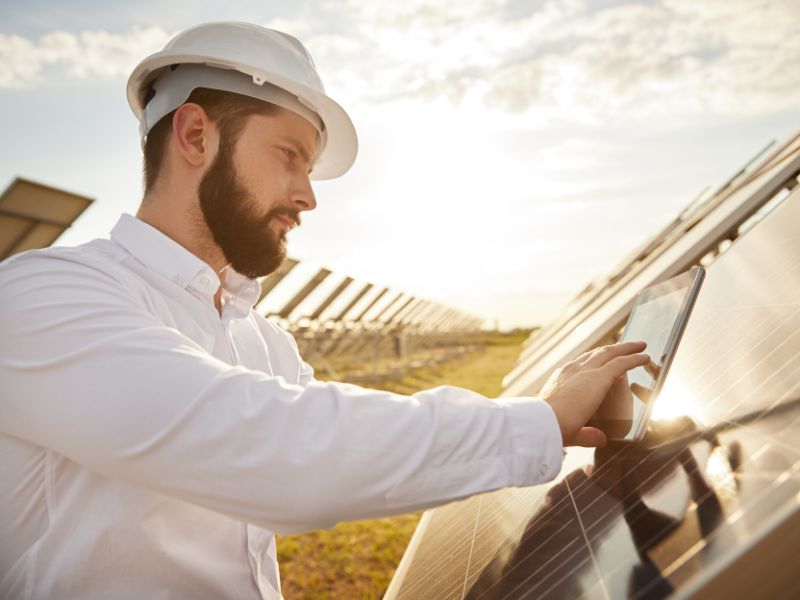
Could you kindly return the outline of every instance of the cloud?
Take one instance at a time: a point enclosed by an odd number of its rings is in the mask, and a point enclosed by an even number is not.
[[[0,88],[15,89],[46,85],[50,81],[79,80],[127,76],[138,61],[148,55],[161,49],[170,37],[168,33],[157,27],[145,28],[134,28],[127,32],[116,34],[105,31],[84,31],[77,34],[60,31],[55,31],[45,34],[35,41],[16,35],[0,35]]]
[[[397,97],[448,98],[456,104],[477,96],[485,106],[511,113],[544,112],[605,120],[609,115],[640,116],[711,111],[749,113],[797,106],[800,96],[800,43],[794,31],[800,12],[800,6],[793,0],[727,2],[723,1],[665,0],[659,3],[616,2],[604,8],[593,8],[596,3],[579,1],[503,3],[488,1],[464,4],[452,2],[380,5],[366,0],[351,0],[347,7],[357,15],[363,45],[370,50],[361,53],[362,76],[371,80],[368,94],[372,102],[389,101]]]
[[[662,0],[658,2],[592,2],[588,0],[477,0],[473,2],[416,0],[400,3],[377,3],[370,0],[329,0],[290,19],[282,18],[265,23],[299,36],[309,47],[327,84],[349,105],[374,106],[401,98],[446,99],[453,105],[472,103],[502,113],[575,120],[602,121],[615,116],[646,117],[661,114],[717,112],[745,114],[796,107],[800,97],[800,38],[794,34],[800,7],[796,0],[738,0]],[[158,27],[118,32],[84,31],[77,34],[55,31],[34,40],[17,35],[0,35],[0,89],[44,85],[50,80],[125,76],[139,59],[162,47],[170,34]]]

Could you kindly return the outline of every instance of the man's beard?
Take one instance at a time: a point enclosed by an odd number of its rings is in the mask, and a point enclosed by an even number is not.
[[[234,270],[252,279],[274,272],[286,257],[286,244],[285,235],[278,235],[268,226],[276,216],[286,216],[299,223],[299,211],[286,207],[275,207],[262,216],[257,213],[255,203],[237,174],[233,160],[232,144],[225,140],[220,144],[217,156],[198,186],[198,197],[204,220],[215,241]]]

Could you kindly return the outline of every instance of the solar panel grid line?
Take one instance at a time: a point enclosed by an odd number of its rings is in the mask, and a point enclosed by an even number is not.
[[[584,543],[585,543],[589,552],[593,567],[601,583],[601,587],[606,600],[610,600],[610,597],[604,581],[603,574],[600,570],[588,536],[582,519],[581,518],[581,513],[576,503],[572,489],[570,490],[569,479],[564,479],[567,488],[568,494],[576,513],[577,520],[580,528]]]
[[[417,584],[409,586],[398,591],[398,598],[409,598],[415,600],[421,597],[419,594],[420,588],[427,583],[428,586],[439,584],[445,579],[442,575],[440,568],[432,569],[427,573],[423,571],[417,579]],[[425,594],[429,598],[461,597],[461,587],[457,584],[449,589],[441,590],[433,594]],[[454,554],[458,550],[454,545],[450,544],[446,548],[444,555],[451,560],[445,561],[449,564],[452,559],[452,565],[451,570],[459,574],[461,570],[455,565]],[[460,583],[460,573],[457,579]]]
[[[795,148],[794,153],[785,157],[789,162],[782,171],[769,180],[770,185],[760,188],[758,192],[744,197],[752,204],[759,206],[781,190],[785,186],[785,182],[795,177],[800,169],[800,153]],[[666,242],[660,246],[661,252],[654,251],[647,257],[648,262],[642,264],[640,268],[630,272],[611,289],[603,290],[599,297],[593,301],[592,305],[597,305],[601,298],[605,298],[611,295],[627,281],[642,271],[675,244]],[[520,374],[539,356],[553,348],[556,343],[568,335],[561,327],[561,336],[551,340],[533,356],[528,356],[526,361],[516,366],[503,382],[508,386],[519,378]],[[704,221],[698,220],[686,225],[686,233],[700,225]],[[694,256],[688,263],[695,262],[706,252],[695,250]],[[682,269],[678,268],[665,273],[662,279],[673,275]],[[709,210],[724,207],[724,202],[715,202]],[[658,279],[642,282],[641,287],[645,287],[653,283]],[[744,186],[737,186],[731,191],[731,195],[737,191],[741,190]],[[715,237],[714,242],[706,246],[714,245],[720,236],[719,232]],[[596,313],[589,307],[585,312],[592,314]],[[585,315],[581,322],[587,320],[590,315]],[[695,232],[694,236],[704,238]],[[674,241],[680,243],[682,238]],[[681,265],[684,269],[689,265]],[[575,325],[569,331],[574,331]],[[758,200],[751,200],[754,196]]]
[[[499,579],[478,598],[486,596],[488,591],[507,580],[524,562],[527,558],[541,554],[546,558],[534,569],[522,574],[521,578],[501,598],[519,597],[517,592],[526,585],[526,593],[536,593],[540,585],[549,585],[548,590],[560,584],[567,578],[583,567],[585,563],[590,561],[587,546],[574,534],[565,544],[561,544],[559,536],[571,527],[574,529],[578,524],[574,507],[565,496],[552,507],[547,521],[536,521],[536,529],[547,531],[550,521],[555,521],[557,527],[543,539],[521,559],[517,559],[511,569],[503,573],[503,577]],[[575,559],[575,551],[583,551],[586,557],[578,562],[575,569],[564,568],[570,561]],[[544,552],[550,542],[557,544],[553,551]],[[537,580],[535,585],[530,586],[533,579]]]
[[[467,568],[465,570],[461,596],[463,598],[466,593],[466,589],[469,577],[469,566],[472,560],[473,553],[475,542],[476,534],[478,530],[478,524],[480,520],[480,516],[483,497],[481,496],[478,500],[478,504],[470,547],[467,562]]]
[[[438,575],[435,567],[432,565],[428,568],[424,568],[421,575],[418,580],[421,583],[427,580],[429,575]],[[455,522],[451,522],[441,529],[443,533],[448,534],[455,529],[458,529],[454,523]],[[451,544],[447,544],[447,549],[444,553],[446,557],[448,552],[453,553],[457,553],[459,549]],[[475,525],[471,523],[465,527],[472,529]],[[466,501],[468,503],[481,498],[481,496],[477,497],[477,498]],[[413,598],[417,598],[417,594],[412,594],[407,597]],[[464,570],[469,571],[468,564]],[[453,505],[443,507],[446,509]]]
[[[728,366],[724,368],[714,369],[720,364],[726,364],[724,360],[738,349],[735,345],[731,344],[726,354],[718,355],[713,363],[709,364],[707,371],[715,371],[718,375],[708,381],[705,388],[698,391],[696,395],[701,396],[717,382],[721,380],[733,366]],[[773,329],[768,332],[773,334],[780,330],[783,325],[792,318],[800,314],[800,306],[795,311],[786,317],[782,322],[775,325]],[[796,331],[792,336],[783,342],[769,353],[765,360],[774,353],[788,341],[792,339],[800,333]],[[712,407],[720,398],[719,394],[715,399],[706,404],[707,407]],[[761,344],[769,343],[769,339],[762,339]],[[737,380],[738,383],[747,373],[743,373]],[[751,371],[759,366],[756,364],[751,367]]]
[[[527,514],[530,510],[532,495],[528,490],[517,490],[518,493],[514,494],[511,502],[505,501],[504,506],[505,510],[483,511],[476,518],[478,537],[475,539],[483,545],[489,536],[494,536],[498,541],[502,541],[508,536],[497,532],[504,527],[509,528],[508,518],[517,518],[520,528],[527,519]],[[470,562],[467,566],[467,580],[474,585],[479,575],[492,561],[497,551],[493,548],[482,548],[472,553]],[[486,502],[490,502],[494,496],[490,494],[480,496]],[[518,510],[524,505],[528,507],[527,511]],[[536,500],[543,502],[542,494]],[[510,516],[509,509],[514,509]],[[522,520],[518,517],[522,515]],[[534,502],[533,506],[537,506]]]
[[[771,354],[775,352],[789,341],[796,339],[800,340],[800,331],[796,331],[775,349]],[[717,402],[726,398],[725,393],[718,394],[718,395],[705,406],[708,408],[712,408]],[[771,375],[769,379],[764,380],[758,388],[756,388],[755,392],[759,391],[761,387],[767,384],[771,378],[775,377],[779,371],[776,371]],[[743,400],[740,400],[737,404],[732,407],[729,412],[731,412],[740,406]],[[747,372],[738,378],[735,383],[741,382],[747,374]],[[800,363],[794,363],[799,367],[793,371],[793,374],[800,372]],[[787,361],[784,366],[789,364]],[[750,370],[755,369],[757,365]]]
[[[419,572],[417,581],[420,586],[430,579],[431,575],[438,574],[438,569],[432,565],[429,568],[427,565]],[[458,527],[454,522],[450,522],[446,526],[439,529],[442,535],[446,537],[449,534],[454,531],[458,531]],[[458,548],[453,545],[448,545],[443,555],[445,558],[449,558],[458,552]],[[412,592],[414,591],[413,586],[404,592],[409,597],[414,598],[416,597]],[[474,523],[470,523],[467,527],[474,530]],[[459,582],[461,581],[459,576]]]
[[[422,515],[416,528],[421,535],[411,539],[407,548],[400,562],[395,570],[395,575],[389,583],[389,584],[383,597],[396,597],[399,589],[398,582],[400,578],[405,576],[407,572],[411,562],[408,558],[418,545],[421,538],[428,526],[432,517],[432,513],[429,510]]]
[[[762,318],[754,322],[750,321],[753,325],[743,334],[734,327],[724,328],[725,342],[730,341],[725,352],[715,354],[713,359],[706,361],[702,374],[716,369],[719,364],[723,364],[728,359],[728,355],[735,353],[740,347],[745,347],[755,338],[764,338],[759,333],[761,327],[766,327],[772,319],[771,315],[765,311]],[[770,330],[770,334],[777,332],[789,321],[797,316],[800,305],[793,304],[793,310],[780,321],[773,324]],[[705,345],[689,354],[683,354],[681,359],[685,364],[698,356],[703,356],[709,345]],[[703,393],[726,374],[726,370],[720,370],[715,379],[706,380],[706,386],[698,392]],[[720,320],[724,322],[727,319],[731,319],[730,311],[720,311]],[[736,321],[728,320],[728,323]]]

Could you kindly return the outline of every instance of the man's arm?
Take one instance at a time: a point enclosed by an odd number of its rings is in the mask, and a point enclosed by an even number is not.
[[[0,426],[3,432],[55,451],[99,473],[283,532],[330,526],[339,520],[373,517],[430,507],[476,493],[513,485],[530,485],[552,479],[560,469],[562,444],[557,419],[547,403],[533,399],[502,399],[496,403],[466,390],[439,388],[408,397],[345,384],[311,381],[305,386],[288,384],[284,379],[222,362],[176,330],[166,326],[136,302],[125,287],[105,273],[84,265],[48,256],[32,256],[5,265],[0,273]]]

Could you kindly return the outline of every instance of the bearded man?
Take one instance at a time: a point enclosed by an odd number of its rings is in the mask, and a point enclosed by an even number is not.
[[[274,535],[329,527],[342,520],[373,518],[423,509],[501,487],[533,485],[551,480],[560,472],[563,445],[603,445],[603,433],[584,425],[626,370],[647,363],[643,344],[617,344],[583,356],[556,372],[539,398],[503,398],[493,401],[467,390],[444,386],[408,396],[315,380],[291,336],[252,309],[261,289],[256,279],[277,269],[286,254],[286,235],[317,202],[309,179],[339,177],[356,158],[356,133],[345,111],[326,95],[310,57],[300,42],[285,34],[242,23],[210,23],[184,31],[134,69],[128,84],[128,99],[139,120],[145,167],[145,193],[137,216],[122,215],[109,237],[72,248],[51,248],[18,254],[0,265],[0,586],[2,598],[116,599],[197,598],[280,598]]]

